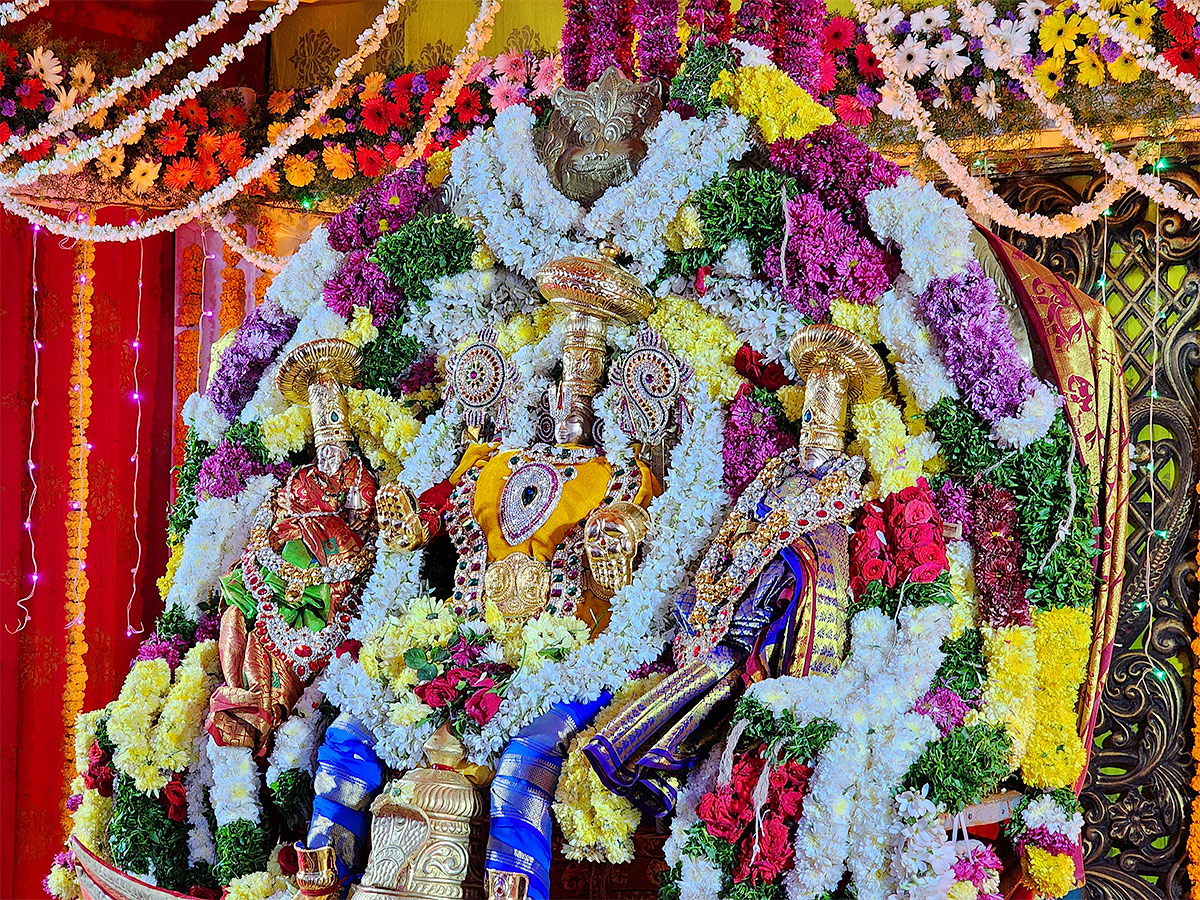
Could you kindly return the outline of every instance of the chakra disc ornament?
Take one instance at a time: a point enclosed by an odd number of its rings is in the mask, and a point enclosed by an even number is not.
[[[466,424],[480,428],[490,417],[497,430],[508,427],[507,404],[514,385],[513,373],[496,344],[497,332],[493,327],[480,332],[476,340],[451,359],[447,367],[447,399],[455,398],[463,409]]]

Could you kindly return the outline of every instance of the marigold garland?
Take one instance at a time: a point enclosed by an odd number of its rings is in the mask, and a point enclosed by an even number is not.
[[[253,249],[257,252],[268,255],[274,256],[276,250],[277,228],[275,221],[263,215],[259,220],[256,227],[256,241]],[[264,300],[266,292],[274,277],[275,273],[268,271],[263,271],[255,280],[253,289],[255,304],[259,304]]]
[[[1034,612],[1035,642],[1038,659],[1037,691],[1034,696],[1034,726],[1021,762],[1022,776],[1028,785],[1049,790],[1074,786],[1086,763],[1087,754],[1079,736],[1076,711],[1079,689],[1083,682],[1091,643],[1092,617],[1091,609],[1064,608]]]
[[[184,248],[181,255],[180,300],[177,316],[177,325],[186,328],[194,327],[199,324],[203,294],[204,251],[199,244],[190,244]]]
[[[86,436],[92,407],[92,383],[90,379],[92,308],[95,248],[93,242],[80,242],[76,247],[74,262],[74,281],[72,324],[74,350],[68,398],[72,444],[68,457],[71,474],[68,512],[65,523],[67,536],[67,560],[65,578],[65,618],[66,628],[64,656],[66,674],[63,695],[63,718],[65,729],[63,742],[64,784],[69,784],[75,774],[75,723],[82,710],[87,679],[86,656],[88,647],[84,633],[86,601],[89,585],[86,566],[90,526],[88,511],[90,445]],[[64,832],[71,830],[70,818],[65,812],[62,821]]]
[[[223,244],[222,251],[224,266],[221,272],[222,286],[219,302],[218,320],[220,327],[220,335],[224,336],[240,325],[245,316],[246,274],[238,265],[242,257],[227,244]],[[245,240],[245,228],[235,223],[231,227],[241,240]]]
[[[196,328],[178,333],[175,343],[175,383],[177,393],[187,393],[197,382],[197,351],[199,343],[199,333]],[[188,429],[182,415],[183,403],[179,402],[176,412],[173,430],[172,462],[174,466],[180,466],[184,462]]]

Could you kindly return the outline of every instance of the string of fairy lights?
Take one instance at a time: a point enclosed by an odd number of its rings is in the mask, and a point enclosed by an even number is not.
[[[143,560],[143,546],[141,538],[138,507],[139,495],[142,419],[143,415],[142,398],[139,376],[139,367],[141,355],[141,334],[143,299],[145,252],[144,237],[139,242],[139,255],[135,328],[135,333],[130,345],[133,352],[132,372],[133,388],[130,399],[136,404],[136,413],[133,452],[129,460],[133,463],[131,526],[136,548],[136,557],[131,571],[131,588],[126,607],[126,635],[131,636],[145,632],[141,616],[135,628],[132,619],[132,612],[138,590],[138,580]],[[131,220],[130,225],[137,224]]]

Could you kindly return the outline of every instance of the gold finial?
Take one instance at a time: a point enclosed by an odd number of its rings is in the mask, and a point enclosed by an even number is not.
[[[805,398],[801,421],[800,446],[808,448],[813,459],[843,450],[847,403],[872,400],[880,396],[886,384],[886,370],[878,354],[863,338],[845,329],[827,324],[816,324],[804,327],[794,335],[789,346],[789,358],[805,384]]]
[[[343,388],[353,384],[358,378],[361,362],[360,350],[345,340],[328,338],[308,342],[293,349],[282,360],[276,379],[277,386],[281,394],[292,403],[310,407],[316,446],[350,441],[352,437],[348,420],[348,408]]]

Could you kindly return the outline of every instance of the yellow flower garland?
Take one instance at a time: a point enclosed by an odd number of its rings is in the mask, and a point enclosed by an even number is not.
[[[800,139],[823,125],[832,124],[835,120],[832,114],[795,83],[789,75],[778,68],[767,66],[750,66],[722,72],[710,91],[710,98],[723,100],[738,112],[756,120],[767,144],[773,143],[782,138]]]
[[[885,396],[872,401],[853,404],[851,408],[851,420],[857,435],[854,450],[862,454],[867,461],[872,476],[871,489],[875,496],[883,497],[915,484],[922,475],[935,469],[919,450],[907,428],[899,408]]]
[[[153,752],[153,763],[163,772],[180,772],[193,766],[199,761],[196,752],[196,739],[203,727],[210,695],[215,687],[220,670],[218,643],[215,639],[197,644],[188,651],[175,673],[174,680],[148,743]]]
[[[707,312],[695,301],[677,296],[670,295],[658,301],[657,307],[647,321],[648,325],[660,334],[668,349],[687,360],[695,370],[696,376],[707,383],[712,397],[727,401],[731,401],[744,381],[734,367],[733,362],[742,342],[728,327],[723,320]]]
[[[161,789],[169,779],[156,764],[157,753],[151,743],[152,727],[167,696],[171,682],[170,667],[166,660],[158,659],[137,661],[128,675],[117,699],[113,704],[108,723],[108,734],[114,745],[113,762],[115,767],[130,777],[139,791],[152,791]]]
[[[98,725],[107,713],[107,708],[102,708],[81,714],[76,718],[75,733],[75,767],[78,774],[83,775],[89,768],[89,755],[91,747],[95,740]]]
[[[1086,763],[1086,752],[1079,735],[1076,711],[1079,689],[1084,680],[1091,640],[1092,610],[1067,607],[1048,611],[1034,611],[1038,662],[1037,689],[1034,698],[1034,726],[1021,762],[1022,777],[1028,785],[1047,790],[1074,786]]]
[[[832,324],[858,334],[872,344],[882,342],[883,338],[878,326],[879,311],[877,306],[860,304],[838,297],[831,302],[830,311]]]
[[[373,324],[371,311],[368,307],[355,305],[352,311],[351,318],[346,331],[342,336],[344,340],[360,348],[373,341],[378,337],[379,332],[377,327]]]
[[[90,375],[93,283],[95,251],[94,243],[85,241],[77,244],[74,260],[74,281],[72,325],[74,347],[68,401],[72,442],[68,457],[70,470],[70,504],[65,523],[67,540],[64,617],[66,626],[64,656],[66,675],[63,696],[63,718],[65,729],[62,751],[64,787],[70,782],[75,773],[75,721],[82,711],[87,680],[86,655],[88,647],[84,633],[86,602],[89,586],[86,565],[90,526],[88,511],[90,446],[87,434],[92,405],[92,383]],[[62,823],[64,832],[71,828],[70,816],[64,810]]]
[[[294,886],[285,878],[266,872],[256,872],[233,879],[225,889],[224,900],[265,900],[278,892],[294,890]]]
[[[662,680],[663,674],[655,674],[627,684],[616,693],[612,701],[597,717],[591,726],[578,734],[573,740],[556,789],[553,812],[564,836],[563,853],[567,859],[620,864],[631,862],[635,856],[632,836],[642,816],[630,801],[611,792],[602,783],[580,749],[628,704],[644,695]]]
[[[81,790],[83,799],[79,808],[75,811],[73,823],[70,834],[103,859],[111,861],[111,850],[109,844],[109,823],[112,817],[113,797],[102,797],[97,790]],[[80,779],[79,786],[83,785]]]
[[[283,459],[290,453],[302,450],[313,439],[311,417],[307,408],[290,404],[285,410],[271,415],[262,420],[260,429],[264,446],[272,457],[277,460]]]
[[[786,417],[791,421],[799,421],[802,415],[805,395],[804,387],[798,385],[785,385],[776,390],[776,396],[782,405]]]
[[[162,600],[166,598],[174,581],[176,573],[182,561],[183,553],[183,545],[181,541],[180,543],[172,545],[164,574],[156,580],[156,587]]]
[[[997,628],[982,627],[983,646],[986,674],[980,709],[969,714],[967,724],[978,722],[1004,727],[1012,742],[1011,766],[1015,769],[1024,755],[1034,724],[1034,694],[1037,686],[1038,666],[1034,629],[1030,626],[1010,626]]]
[[[1034,845],[1028,845],[1022,858],[1023,868],[1027,879],[1041,896],[1056,898],[1063,897],[1076,886],[1075,875],[1075,862],[1070,854],[1054,854]]]
[[[373,390],[347,389],[349,423],[357,437],[361,449],[383,481],[398,474],[403,460],[407,458],[420,427],[420,423],[409,410],[406,402],[391,399]]]

